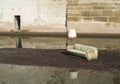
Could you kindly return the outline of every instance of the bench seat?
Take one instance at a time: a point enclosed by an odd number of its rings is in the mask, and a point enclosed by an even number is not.
[[[75,55],[87,58],[87,60],[97,59],[98,57],[98,51],[96,47],[89,46],[80,44],[74,44],[74,46],[69,46],[67,47],[67,51],[72,54]]]

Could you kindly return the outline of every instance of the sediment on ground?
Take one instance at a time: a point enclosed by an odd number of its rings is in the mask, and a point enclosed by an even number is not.
[[[28,65],[37,66],[46,66],[53,67],[70,68],[86,69],[101,70],[105,71],[108,70],[106,71],[112,70],[116,70],[120,71],[120,52],[118,51],[111,51],[103,50],[99,50],[98,59],[96,60],[89,61],[84,58],[83,58],[76,56],[71,55],[68,53],[67,53],[65,49],[0,49],[0,63],[2,64],[6,64],[21,65],[30,66]]]

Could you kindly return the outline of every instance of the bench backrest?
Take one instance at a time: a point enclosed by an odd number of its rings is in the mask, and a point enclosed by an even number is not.
[[[98,49],[95,47],[90,46],[79,44],[75,44],[74,47],[75,49],[83,51],[86,51],[90,49]]]

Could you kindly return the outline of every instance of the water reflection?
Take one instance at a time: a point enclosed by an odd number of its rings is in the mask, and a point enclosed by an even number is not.
[[[78,43],[84,44],[97,47],[98,49],[102,49],[115,50],[120,50],[120,39],[118,38],[80,38],[75,41]]]
[[[16,48],[22,48],[22,39],[19,37],[17,37],[16,40]]]
[[[15,39],[13,37],[1,36],[0,37],[0,48],[16,48],[15,43],[16,45]]]
[[[2,64],[4,65],[0,65],[0,72],[5,75],[0,75],[0,84],[119,84],[120,82],[115,82],[118,81],[119,81],[119,77],[116,76],[116,74],[119,74],[117,73],[108,72],[102,71],[103,72],[88,70],[78,70],[78,77],[75,79],[71,79],[69,69],[65,68],[60,68],[44,67],[27,66],[26,66],[6,65]],[[114,82],[114,78],[117,78],[117,80],[115,81]]]
[[[0,37],[0,48],[26,48],[41,49],[65,49],[66,47],[66,41],[67,41],[69,40],[65,40],[67,39],[63,37],[22,37],[24,36],[20,37],[21,36],[17,37],[1,36]],[[99,49],[105,49],[114,50],[112,49],[120,50],[120,39],[118,38],[96,38],[78,37],[75,41],[75,43],[79,43],[83,44],[97,47]]]
[[[51,67],[33,66],[22,65],[8,64],[10,63],[2,64],[1,62],[0,67],[0,84],[18,84],[16,83],[23,84],[102,84],[119,84],[120,75],[119,71],[117,74],[117,71],[113,73],[112,72],[102,71],[86,70],[82,70],[72,71],[68,68],[55,68]],[[55,38],[57,37],[14,37],[4,36],[0,36],[0,48],[25,48],[44,49],[65,49],[66,47],[66,38],[61,37]],[[100,49],[115,49],[119,50],[120,48],[120,39],[118,38],[94,38],[80,37],[76,39],[76,43],[80,43],[82,44],[94,46]],[[9,56],[8,59],[4,58],[5,62],[9,62],[14,63],[14,60],[19,60],[19,58],[17,59],[13,57],[12,59],[9,59]],[[23,63],[24,62],[20,60],[19,62]],[[28,60],[30,60],[30,58],[28,55]],[[36,62],[38,61],[34,61],[34,59],[33,58],[33,62]],[[30,63],[32,63],[31,61],[27,61]],[[25,58],[25,63],[27,63]],[[9,53],[11,53],[10,51]],[[34,56],[33,54],[32,56]]]
[[[0,48],[26,48],[41,49],[65,49],[66,47],[65,43],[66,45],[66,38],[57,37],[59,38],[53,37],[14,37],[4,36],[0,36]]]

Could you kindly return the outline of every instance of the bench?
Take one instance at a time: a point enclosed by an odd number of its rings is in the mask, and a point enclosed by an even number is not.
[[[98,51],[96,47],[89,46],[80,44],[75,44],[72,46],[67,46],[67,52],[71,53],[71,54],[83,57],[87,58],[87,60],[97,59],[98,57]]]

